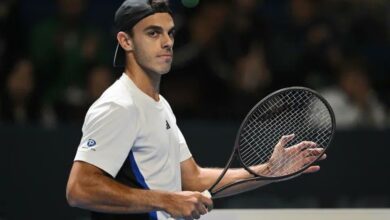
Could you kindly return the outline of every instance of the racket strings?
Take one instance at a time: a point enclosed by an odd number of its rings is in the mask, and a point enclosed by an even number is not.
[[[259,118],[264,110],[260,109],[254,113],[252,117],[254,117],[249,122],[246,128],[247,132],[243,133],[243,137],[248,136],[252,137],[249,142],[243,142],[242,149],[243,149],[242,154],[246,160],[252,155],[246,150],[254,148],[253,147],[254,142],[258,146],[255,146],[259,148],[259,147],[271,144],[272,143],[267,142],[266,143],[267,139],[260,137],[262,136],[257,135],[259,132],[260,126],[262,126],[258,121]],[[265,129],[265,131],[263,131],[263,136],[271,137],[273,138],[277,138],[278,134],[273,131],[271,130],[273,129]],[[276,100],[279,101],[275,103],[275,101],[271,99],[270,104],[273,105],[267,108],[271,108],[273,106],[278,106],[282,100]],[[266,156],[269,155],[266,151],[262,151],[263,155],[263,157],[257,158],[252,158],[261,160],[268,159]],[[276,120],[274,123],[274,126],[280,126],[280,120]],[[282,114],[286,114],[286,112],[282,112],[280,116],[281,117],[286,117],[288,116]],[[268,124],[263,124],[263,126],[269,127],[272,125]],[[287,132],[289,131],[285,131],[283,132]],[[251,162],[253,161],[248,161]]]
[[[249,161],[248,162],[248,163],[253,164],[260,164],[261,162],[265,160],[267,161],[271,158],[268,158],[272,155],[265,151],[263,151],[261,157],[251,157],[253,158],[248,160],[248,158],[250,155],[251,154],[246,154],[248,155],[244,158]],[[283,160],[285,160],[286,161],[281,161],[280,165],[287,161],[293,159],[291,158],[298,155],[291,154]],[[262,139],[262,140],[260,143],[265,144],[265,139]],[[289,134],[289,131],[285,131],[284,130],[285,134]],[[261,140],[261,139],[261,138],[256,139],[258,140],[254,140],[255,142]],[[272,146],[275,146],[276,144],[277,143],[273,143]],[[273,137],[274,139],[279,137]],[[262,146],[261,145],[257,146],[258,147]],[[267,132],[270,133],[270,130]],[[266,132],[265,136],[266,135],[268,134]],[[252,148],[247,148],[250,149]],[[269,142],[268,144],[270,144]],[[269,134],[268,135],[271,135]]]
[[[297,91],[292,91],[278,94],[265,102],[252,112],[242,130],[239,143],[239,148],[241,160],[245,166],[249,167],[269,163],[275,149],[275,146],[283,135],[295,134],[295,138],[284,146],[285,152],[273,165],[272,171],[268,170],[258,175],[271,176],[287,175],[299,171],[306,164],[311,161],[307,158],[315,159],[318,154],[313,154],[309,151],[305,152],[291,149],[288,151],[290,147],[302,141],[314,141],[319,147],[327,146],[330,139],[330,134],[332,131],[331,117],[325,104],[315,96],[308,92]]]
[[[305,159],[301,156],[299,161],[299,157],[301,153],[302,152],[298,152],[295,154],[286,154],[280,161],[279,159],[279,164],[274,165],[275,174],[278,175],[285,175],[288,173],[279,173],[279,167],[281,170],[282,166],[289,161],[295,161],[295,163],[290,163],[291,167],[300,167],[296,165]],[[293,172],[297,171],[297,169],[290,169],[289,172]],[[254,161],[256,162],[250,161],[253,163],[257,163],[260,161]],[[309,154],[308,156],[310,156]]]

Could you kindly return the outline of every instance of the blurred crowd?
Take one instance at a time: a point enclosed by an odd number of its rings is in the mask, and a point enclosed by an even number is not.
[[[194,7],[186,9],[180,0],[171,0],[177,31],[174,51],[175,55],[171,72],[162,78],[161,92],[168,100],[179,119],[241,120],[253,105],[271,91],[288,86],[307,86],[323,94],[335,110],[338,128],[368,127],[381,129],[390,126],[390,1],[384,0],[204,0]],[[110,1],[96,0],[61,0],[51,1],[1,0],[0,8],[0,123],[25,125],[36,124],[54,128],[60,124],[74,123],[81,124],[88,108],[120,75],[123,70],[112,68],[112,57],[114,52],[115,38],[113,27],[113,15],[121,0]]]

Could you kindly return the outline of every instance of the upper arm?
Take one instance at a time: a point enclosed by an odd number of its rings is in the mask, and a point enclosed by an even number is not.
[[[73,165],[71,169],[67,184],[66,191],[66,195],[69,202],[70,203],[72,203],[78,195],[82,194],[84,190],[84,189],[89,186],[86,184],[90,184],[94,181],[90,181],[93,179],[98,176],[107,176],[108,174],[104,172],[104,171],[93,165],[82,161],[74,161]]]
[[[69,182],[73,182],[77,180],[81,180],[82,178],[86,178],[90,177],[94,175],[109,175],[99,168],[93,165],[86,162],[80,161],[74,161],[74,162],[71,169],[69,177]]]

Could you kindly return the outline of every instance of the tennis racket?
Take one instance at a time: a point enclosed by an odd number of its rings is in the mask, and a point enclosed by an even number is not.
[[[331,143],[335,128],[335,117],[330,105],[321,95],[310,89],[302,87],[289,87],[277,91],[267,96],[255,105],[247,115],[243,121],[237,133],[233,152],[223,171],[214,184],[207,190],[203,194],[211,196],[213,198],[219,198],[246,191],[259,187],[260,181],[264,186],[264,182],[274,182],[281,181],[296,177],[314,163],[319,160]],[[248,172],[253,176],[249,178],[240,180],[217,187],[217,186],[233,163],[235,161]]]

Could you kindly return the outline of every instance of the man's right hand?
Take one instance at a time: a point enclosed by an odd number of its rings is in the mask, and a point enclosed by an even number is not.
[[[201,215],[203,215],[207,213],[213,205],[211,198],[206,197],[199,192],[183,191],[184,192],[179,192],[168,195],[165,200],[163,206],[164,211],[170,214],[172,218],[197,219],[199,219]]]

